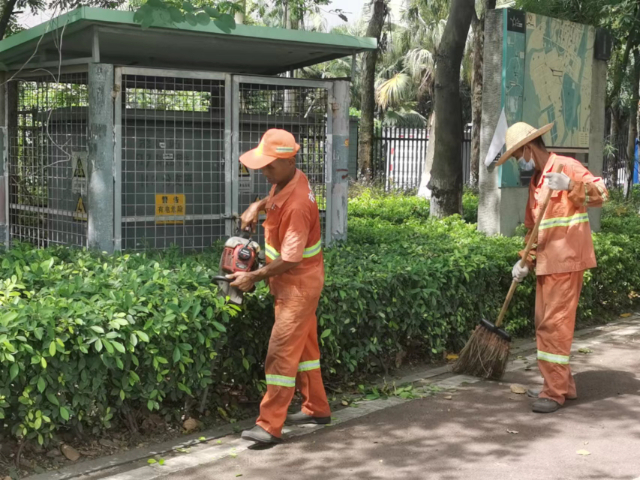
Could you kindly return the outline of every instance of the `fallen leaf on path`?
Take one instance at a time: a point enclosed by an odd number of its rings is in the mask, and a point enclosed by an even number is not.
[[[196,430],[198,427],[198,421],[192,418],[188,418],[183,424],[183,428],[186,432],[190,432]]]
[[[621,314],[620,317],[622,318],[626,318],[631,317],[632,314],[630,313],[623,313],[625,314]]]
[[[233,458],[236,458],[237,456],[237,454],[236,453],[232,453],[229,455]]]
[[[244,475],[242,474],[236,474],[236,477],[241,477]]]
[[[164,465],[165,464],[165,460],[164,459],[160,459],[158,463],[161,465]]]
[[[527,390],[524,386],[517,384],[512,384],[510,388],[511,392],[517,394],[525,394]]]
[[[443,399],[448,400],[452,400],[453,397],[450,395],[448,395],[443,397],[445,398]]]
[[[590,455],[590,452],[586,450],[578,450],[576,453],[579,455],[586,456]]]
[[[346,400],[342,400],[341,404],[344,406],[349,406],[349,402]]]
[[[507,429],[507,432],[510,434],[519,434],[519,431],[511,430]]]
[[[592,353],[594,352],[590,349],[585,347],[586,348],[581,348],[577,351],[582,354],[587,354]]]
[[[150,465],[157,463],[157,461],[155,459],[151,458],[152,459],[148,459],[147,462]]]
[[[218,439],[217,444],[222,444],[222,442],[223,441],[219,440]]]
[[[460,357],[459,356],[458,354],[448,354],[446,357],[446,359],[450,361],[455,360],[456,360]]]
[[[201,442],[207,441],[206,440],[206,438],[204,437],[199,437],[198,441],[199,440]]]
[[[183,453],[185,454],[190,452],[190,449],[182,448],[177,448],[176,451],[180,452],[178,453]]]

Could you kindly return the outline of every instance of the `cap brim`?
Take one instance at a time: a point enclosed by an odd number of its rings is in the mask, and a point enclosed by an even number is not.
[[[550,131],[553,127],[555,123],[550,123],[533,132],[522,140],[516,144],[502,155],[496,163],[495,166],[499,166],[503,164],[512,157],[514,152],[521,148],[533,140],[542,136]]]
[[[278,159],[276,157],[269,156],[257,153],[257,149],[253,149],[240,156],[239,161],[248,168],[254,170],[263,168]]]

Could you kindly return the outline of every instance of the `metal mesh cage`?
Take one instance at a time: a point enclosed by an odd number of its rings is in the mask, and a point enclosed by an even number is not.
[[[281,84],[270,84],[268,80],[259,83],[239,82],[239,144],[238,149],[241,154],[257,146],[266,130],[273,128],[285,129],[293,134],[301,147],[297,157],[297,166],[306,174],[313,189],[321,212],[322,229],[324,239],[324,215],[326,208],[325,161],[327,150],[327,122],[328,92],[326,88],[309,86],[297,86]],[[252,172],[251,188],[242,189],[242,175],[240,181],[240,213],[258,198],[263,198],[269,193],[271,186],[260,172]],[[262,241],[262,229],[258,229],[259,237]]]
[[[9,141],[9,209],[10,233],[12,240],[29,242],[41,247],[57,244],[87,246],[86,185],[89,173],[86,166],[87,144],[87,112],[88,100],[87,73],[61,75],[56,79],[54,75],[12,81],[7,86],[7,106]]]
[[[220,80],[124,74],[122,78],[122,196],[122,248],[127,250],[160,249],[175,245],[187,250],[206,248],[224,235],[225,191],[225,144],[224,140],[225,118],[225,82]]]

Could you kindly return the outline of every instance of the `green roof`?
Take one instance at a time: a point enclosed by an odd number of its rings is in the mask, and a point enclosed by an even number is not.
[[[100,62],[121,65],[170,68],[187,68],[193,70],[207,70],[270,75],[335,59],[376,48],[376,40],[372,38],[361,38],[345,35],[243,25],[239,25],[230,33],[225,33],[212,22],[206,26],[192,26],[186,23],[161,28],[153,27],[145,30],[133,20],[134,12],[82,7],[35,27],[11,36],[0,42],[0,62],[9,66],[21,65],[32,57],[31,64],[40,59],[58,60],[60,53],[56,47],[58,38],[62,35],[62,55],[65,60],[92,57],[92,42],[95,34],[99,37]]]

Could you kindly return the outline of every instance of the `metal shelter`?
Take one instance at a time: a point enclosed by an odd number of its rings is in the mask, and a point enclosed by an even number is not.
[[[185,25],[144,30],[133,21],[133,13],[83,7],[0,42],[0,62],[5,65],[0,95],[0,242],[27,241],[43,247],[56,244],[86,246],[106,251],[156,249],[176,245],[186,250],[199,250],[234,232],[236,218],[252,201],[267,194],[270,187],[260,173],[243,170],[238,161],[239,155],[256,145],[266,129],[277,127],[292,131],[301,146],[297,165],[307,174],[322,212],[325,245],[346,237],[346,216],[349,138],[349,80],[301,80],[277,75],[298,68],[377,48],[375,40],[339,35],[239,25],[230,33],[221,32],[213,23],[206,27]]]

